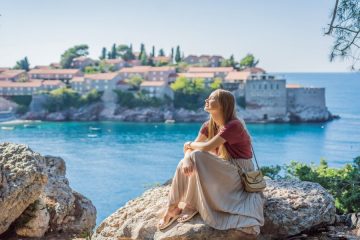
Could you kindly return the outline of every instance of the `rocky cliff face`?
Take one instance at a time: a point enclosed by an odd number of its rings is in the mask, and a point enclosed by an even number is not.
[[[236,230],[220,231],[213,229],[205,224],[199,215],[187,223],[175,223],[167,229],[163,231],[157,231],[156,226],[160,216],[163,214],[163,208],[166,204],[168,194],[170,186],[166,185],[147,190],[142,196],[130,201],[123,207],[119,209],[101,223],[94,234],[93,239],[97,240],[124,239],[179,239],[183,240],[188,239],[243,239],[244,235]],[[332,224],[335,220],[335,209],[333,197],[323,188],[319,184],[292,180],[281,180],[277,181],[267,180],[268,187],[264,193],[267,199],[264,211],[265,217],[265,225],[262,227],[260,239],[283,239],[322,224]]]
[[[1,211],[0,218],[0,240],[5,236],[16,234],[25,237],[42,237],[55,232],[80,234],[86,232],[91,232],[96,223],[96,210],[91,201],[84,196],[70,188],[68,180],[65,176],[66,168],[64,160],[57,157],[47,156],[43,156],[33,151],[25,145],[8,143],[0,143],[0,207]]]

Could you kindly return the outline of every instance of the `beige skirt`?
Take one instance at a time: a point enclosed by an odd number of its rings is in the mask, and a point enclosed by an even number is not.
[[[178,204],[184,202],[189,204],[197,209],[205,223],[218,230],[237,229],[250,234],[260,234],[260,226],[264,225],[263,207],[265,203],[263,193],[250,193],[245,191],[236,166],[232,161],[236,161],[244,170],[254,170],[254,165],[250,159],[236,159],[228,161],[208,152],[200,151],[192,151],[191,158],[195,165],[195,172],[190,176],[186,176],[182,173],[181,168],[183,161],[178,164],[172,183],[171,190],[169,194],[169,205]]]

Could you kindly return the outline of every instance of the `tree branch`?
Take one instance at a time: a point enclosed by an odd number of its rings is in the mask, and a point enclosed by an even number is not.
[[[337,9],[339,0],[336,0],[335,7],[334,7],[332,19],[330,24],[329,29],[326,33],[325,31],[325,35],[329,35],[332,31],[334,22],[336,17]]]

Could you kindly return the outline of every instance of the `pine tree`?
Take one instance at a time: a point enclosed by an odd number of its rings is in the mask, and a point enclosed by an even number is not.
[[[160,49],[159,52],[158,56],[165,56],[165,53],[163,49]]]
[[[117,57],[117,53],[116,44],[114,43],[112,47],[111,55],[111,59],[116,59]]]
[[[150,56],[153,57],[155,57],[155,46],[152,46],[152,52]]]
[[[140,61],[143,54],[144,52],[146,55],[145,51],[145,47],[143,43],[141,43],[140,49],[140,53],[138,59],[139,57]]]
[[[178,45],[176,49],[175,58],[176,63],[179,63],[181,60],[180,46]]]
[[[101,60],[106,59],[107,55],[107,49],[104,47],[103,46],[101,56],[99,57]]]

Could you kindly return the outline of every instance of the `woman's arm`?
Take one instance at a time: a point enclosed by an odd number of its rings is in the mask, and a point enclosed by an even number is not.
[[[182,168],[183,173],[187,176],[191,175],[194,169],[194,164],[191,160],[190,155],[191,151],[193,151],[193,150],[187,147],[186,142],[184,145],[184,154],[185,154],[183,163]],[[197,137],[194,141],[195,142],[205,142],[207,138],[206,136],[200,133],[199,133]]]
[[[219,135],[221,134],[218,134],[208,141],[204,142],[196,142],[198,141],[193,142],[189,142],[185,143],[185,147],[186,145],[188,149],[198,150],[205,151],[211,151],[215,149],[221,145],[222,144],[226,142],[226,140]]]

